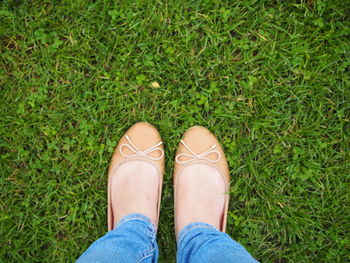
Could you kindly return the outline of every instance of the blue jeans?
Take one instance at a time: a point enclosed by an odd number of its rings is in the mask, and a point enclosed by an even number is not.
[[[116,228],[105,235],[93,243],[80,257],[76,263],[110,263],[114,262],[123,263],[140,262],[144,263],[157,262],[158,258],[158,247],[156,241],[156,229],[150,219],[143,215],[139,214],[132,214],[125,217],[117,223]],[[219,231],[209,224],[197,222],[187,225],[180,233],[178,239],[178,243],[177,262],[183,263],[212,263],[230,262],[235,263],[254,263],[258,262],[239,244],[224,233]]]

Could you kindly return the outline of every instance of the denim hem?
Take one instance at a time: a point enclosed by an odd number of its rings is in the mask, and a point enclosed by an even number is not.
[[[192,230],[197,228],[201,228],[214,230],[219,231],[218,229],[211,225],[203,222],[193,222],[195,223],[191,223],[186,226],[181,230],[177,239],[177,242],[179,245],[185,236],[187,234]]]
[[[151,249],[150,247],[150,249],[143,252],[141,254],[138,258],[138,262],[141,262],[146,259],[150,257],[154,256],[155,250],[156,249],[152,247]]]
[[[129,221],[142,221],[146,223],[146,224],[150,226],[150,228],[156,232],[156,227],[151,220],[151,219],[146,216],[142,214],[134,213],[135,214],[130,214],[124,217],[119,221],[116,223],[115,228],[115,229],[119,227],[122,224]]]
[[[116,225],[115,229],[116,229],[121,226],[121,225],[131,221],[138,221],[142,222],[146,224],[145,234],[146,234],[150,242],[147,249],[143,250],[138,257],[138,258],[137,262],[141,262],[146,259],[153,256],[155,252],[156,232],[156,227],[151,220],[151,219],[146,216],[142,214],[134,213],[135,214],[130,214],[121,219],[120,221],[116,223]]]

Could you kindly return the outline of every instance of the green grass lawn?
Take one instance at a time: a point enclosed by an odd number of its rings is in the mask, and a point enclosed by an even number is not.
[[[149,121],[159,129],[165,143],[167,161],[158,240],[160,248],[160,262],[174,262],[176,250],[174,233],[172,175],[176,147],[184,131],[195,124],[206,126],[217,135],[226,151],[232,175],[228,233],[247,248],[261,262],[344,262],[350,257],[350,165],[349,150],[350,128],[350,18],[350,5],[345,1],[289,1],[236,0],[171,1],[43,0],[2,0],[0,7],[0,262],[72,262],[95,240],[107,231],[106,192],[108,164],[117,141],[127,128],[137,121]]]

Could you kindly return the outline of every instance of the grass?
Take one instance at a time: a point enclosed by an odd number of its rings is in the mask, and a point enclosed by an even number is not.
[[[228,233],[247,248],[259,261],[266,262],[343,262],[350,256],[349,185],[350,93],[349,60],[349,5],[344,1],[266,1],[250,0],[224,1],[214,0],[192,1],[94,1],[4,0],[0,5],[0,139],[0,262],[73,262],[89,245],[106,232],[106,173],[114,146],[127,128],[137,121],[148,121],[158,127],[165,143],[167,161],[158,240],[161,253],[160,262],[174,262],[176,249],[173,218],[172,175],[176,145],[186,129],[196,124],[206,126],[219,137],[228,157],[232,178]]]

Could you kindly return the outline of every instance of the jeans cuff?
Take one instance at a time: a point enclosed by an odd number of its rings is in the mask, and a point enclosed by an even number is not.
[[[142,214],[134,213],[135,214],[130,214],[124,217],[119,221],[117,223],[116,222],[115,229],[117,228],[124,223],[128,222],[129,221],[140,221],[144,222],[149,226],[152,231],[156,232],[156,227],[151,220],[151,219],[146,216]]]
[[[203,228],[203,230],[209,230],[207,229],[219,231],[218,229],[211,225],[203,222],[193,222],[195,223],[191,223],[186,226],[181,230],[177,239],[177,243],[180,244],[180,243],[185,236],[187,234],[192,230],[198,228]]]

